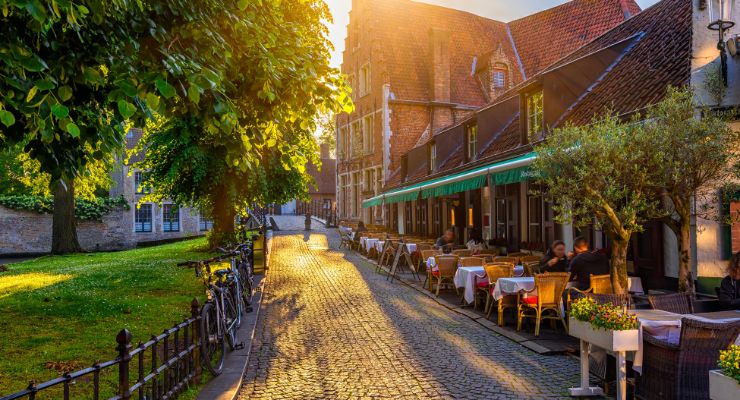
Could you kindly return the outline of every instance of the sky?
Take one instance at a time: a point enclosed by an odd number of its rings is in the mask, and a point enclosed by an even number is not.
[[[566,0],[517,0],[513,2],[509,0],[418,0],[425,3],[434,4],[466,11],[493,19],[506,22],[568,2]],[[330,32],[330,38],[335,48],[332,56],[331,65],[338,68],[341,64],[344,41],[346,34],[346,27],[348,23],[352,0],[326,0],[334,19],[333,23],[329,26]],[[657,2],[659,0],[635,0],[643,9]]]

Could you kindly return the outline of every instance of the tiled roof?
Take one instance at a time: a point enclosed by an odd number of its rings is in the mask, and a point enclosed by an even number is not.
[[[684,0],[663,0],[598,37],[589,43],[557,61],[541,73],[537,74],[500,97],[517,96],[519,91],[531,82],[539,81],[546,74],[622,42],[629,41],[630,44],[600,78],[593,82],[560,119],[561,123],[585,124],[609,108],[622,116],[641,110],[663,99],[668,85],[679,86],[689,84],[692,40],[691,2]],[[488,147],[482,151],[477,162],[462,166],[462,150],[450,157],[438,173],[444,174],[469,168],[519,152],[529,151],[530,147],[520,145],[519,118],[512,114],[512,121],[495,135]],[[401,184],[400,176],[389,183],[388,187],[394,187]],[[413,180],[421,180],[418,176]],[[496,107],[497,102],[490,107]]]
[[[632,0],[574,0],[562,5],[510,22],[508,27],[515,43],[527,77],[530,77],[577,49],[583,46],[625,20],[625,18],[640,13],[640,7]]]

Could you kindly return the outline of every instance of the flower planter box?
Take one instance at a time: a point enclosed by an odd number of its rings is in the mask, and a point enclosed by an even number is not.
[[[586,342],[604,349],[615,352],[635,351],[639,350],[638,329],[631,330],[616,331],[594,328],[590,323],[570,318],[569,323],[569,334]]]
[[[736,380],[723,374],[720,370],[711,370],[709,373],[709,386],[710,398],[713,400],[735,400],[740,399],[740,383]]]

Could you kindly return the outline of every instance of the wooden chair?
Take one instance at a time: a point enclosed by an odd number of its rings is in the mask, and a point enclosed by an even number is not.
[[[339,230],[341,241],[339,247],[341,249],[343,245],[345,248],[352,249],[353,243],[353,241],[349,233],[341,230]]]
[[[716,369],[720,351],[728,348],[735,340],[740,332],[740,321],[725,323],[702,321],[688,317],[682,319],[679,344],[670,343],[656,338],[648,334],[643,334],[643,358],[642,375],[636,387],[636,397],[642,399],[709,399],[709,370]]]
[[[485,255],[498,256],[499,252],[498,249],[481,249],[478,254],[482,256]]]
[[[467,249],[459,249],[457,250],[453,250],[452,253],[453,254],[459,257],[468,257],[472,256],[472,251]]]
[[[426,277],[424,282],[422,286],[425,286],[428,281],[429,285],[429,291],[432,291],[432,276],[431,274],[432,270],[427,263],[428,259],[437,255],[441,255],[440,251],[431,249],[433,250],[421,250],[420,254],[421,254],[419,261],[419,269],[421,269],[421,266],[424,265],[426,270]]]
[[[523,293],[520,293],[517,303],[517,331],[521,331],[522,320],[525,318],[536,318],[535,332],[535,336],[539,336],[541,322],[543,319],[560,320],[567,331],[564,313],[561,306],[563,301],[563,293],[569,279],[570,273],[549,273],[535,275],[535,288],[527,293],[537,290],[537,296],[523,297]],[[548,311],[555,315],[544,315]],[[527,311],[532,311],[535,313],[527,315]]]
[[[498,256],[494,258],[493,262],[506,262],[511,263],[515,265],[519,262],[518,258],[514,257],[504,256]]]
[[[654,295],[649,295],[648,300],[653,309],[662,310],[679,314],[694,314],[694,309],[693,305],[694,295],[689,293],[674,293],[676,294]]]
[[[464,267],[470,267],[483,266],[486,264],[484,259],[479,257],[460,257],[459,264],[459,266]]]
[[[522,263],[522,265],[524,269],[524,276],[534,276],[540,272],[539,269],[539,261],[535,261],[531,262],[526,262]]]
[[[435,255],[435,262],[437,270],[431,273],[433,280],[435,277],[437,281],[436,296],[438,296],[442,283],[446,280],[452,282],[454,288],[454,276],[457,270],[459,259],[459,257],[455,255]],[[458,289],[455,287],[456,293]]]
[[[499,278],[509,277],[513,277],[514,273],[514,265],[510,263],[488,264],[484,267],[487,275],[488,285],[483,287],[479,287],[476,289],[485,291],[486,295],[486,303],[484,311],[487,319],[490,319],[491,314],[494,307],[494,302],[497,303],[498,317],[497,322],[499,326],[503,326],[503,313],[506,308],[516,308],[516,299],[512,296],[507,296],[497,301],[493,299],[492,292]]]
[[[523,256],[527,256],[531,254],[523,252],[510,252],[512,253],[507,253],[508,258],[509,257],[512,257],[519,258]]]

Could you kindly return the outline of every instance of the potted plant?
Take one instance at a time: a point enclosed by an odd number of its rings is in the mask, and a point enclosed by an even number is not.
[[[713,400],[733,400],[740,399],[740,346],[732,344],[728,350],[720,351],[720,356],[718,364],[721,370],[715,370],[709,371],[709,384],[710,398]]]
[[[609,304],[597,304],[592,298],[586,297],[577,300],[571,304],[571,308],[569,328],[569,334],[582,340],[607,350],[616,352],[637,351],[639,346],[638,337],[638,323],[636,317],[627,313],[625,308]]]

